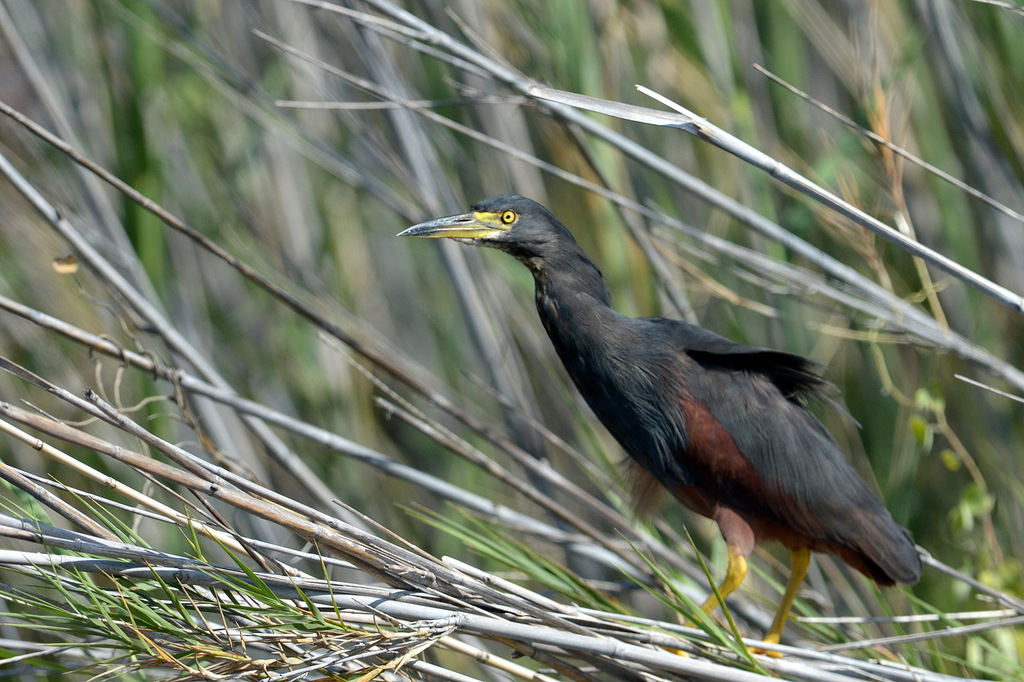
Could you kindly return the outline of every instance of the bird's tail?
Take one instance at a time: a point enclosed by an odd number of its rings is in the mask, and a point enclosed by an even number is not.
[[[921,558],[913,541],[910,532],[894,521],[888,511],[881,507],[875,510],[864,510],[852,514],[852,526],[859,529],[857,541],[834,551],[843,559],[882,586],[897,584],[916,584],[920,578],[922,570]]]

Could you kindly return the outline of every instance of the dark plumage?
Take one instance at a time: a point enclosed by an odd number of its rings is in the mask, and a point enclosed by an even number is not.
[[[535,278],[537,311],[557,353],[581,395],[635,463],[636,505],[644,510],[658,484],[691,510],[716,520],[729,547],[730,566],[720,592],[724,595],[738,587],[746,571],[746,558],[757,541],[778,540],[793,552],[794,571],[767,641],[777,641],[804,573],[809,551],[831,552],[881,585],[917,582],[922,566],[913,542],[846,460],[830,434],[805,407],[806,400],[824,395],[832,386],[822,378],[823,366],[809,359],[785,352],[742,345],[685,322],[660,318],[629,318],[614,311],[601,273],[561,223],[543,205],[514,194],[479,202],[468,214],[438,219],[405,230],[404,236],[445,237],[502,250],[527,265]],[[719,604],[713,595],[703,607],[708,613]]]

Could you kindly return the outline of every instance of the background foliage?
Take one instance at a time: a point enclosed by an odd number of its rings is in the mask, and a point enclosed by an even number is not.
[[[535,317],[529,273],[508,257],[458,246],[393,238],[405,226],[514,190],[549,205],[603,269],[621,313],[688,318],[735,340],[808,354],[828,364],[854,422],[831,410],[822,416],[895,515],[935,559],[919,586],[882,593],[827,558],[813,569],[801,614],[828,616],[948,615],[938,623],[794,623],[791,643],[815,647],[978,622],[980,632],[882,645],[870,652],[950,675],[1021,675],[1020,601],[1024,587],[1024,405],[965,380],[1024,395],[1023,313],[929,266],[739,160],[679,131],[573,112],[526,96],[530,82],[642,106],[659,106],[634,90],[639,82],[672,99],[887,223],[1017,294],[1024,291],[1024,12],[1003,3],[936,0],[890,2],[574,0],[551,2],[355,2],[348,11],[309,0],[150,2],[143,0],[0,0],[0,150],[14,168],[0,184],[0,354],[75,396],[90,388],[152,434],[326,513],[371,520],[435,556],[447,555],[585,606],[677,619],[673,585],[698,601],[708,589],[693,549],[703,554],[717,578],[726,558],[715,528],[670,504],[650,522],[631,518],[618,465],[622,452],[576,398]],[[12,437],[0,441],[4,466],[70,487],[55,494],[123,539],[184,556],[254,566],[222,546],[139,514],[133,503],[106,492],[121,508],[81,496],[105,488]],[[127,449],[143,449],[138,435],[99,421],[80,425],[84,411],[21,375],[3,374],[0,400],[61,419]],[[160,379],[159,367],[180,368],[264,407],[347,439],[340,443],[279,425],[269,434],[242,420],[239,404],[218,404]],[[245,264],[236,268],[15,121],[19,111]],[[742,634],[758,636],[787,573],[783,554],[770,547],[753,559],[760,571],[735,602]],[[60,638],[27,616],[18,589],[55,590],[13,570],[5,572],[8,617],[5,647],[11,657]],[[221,523],[242,535],[297,549],[311,536],[217,499]],[[68,454],[182,511],[184,502],[81,442]],[[33,486],[7,473],[6,513],[75,528],[25,494]],[[17,173],[82,236],[78,243],[27,201]],[[76,341],[33,318],[32,309],[103,338]],[[156,360],[153,372],[103,354],[103,341]],[[478,675],[477,663],[422,649],[441,668]],[[352,583],[391,584],[384,568],[344,572]],[[109,596],[110,576],[74,585],[75,593]],[[773,237],[779,226],[804,246]],[[90,244],[109,271],[82,253]],[[120,274],[134,295],[111,283]],[[55,654],[45,664],[72,665]]]

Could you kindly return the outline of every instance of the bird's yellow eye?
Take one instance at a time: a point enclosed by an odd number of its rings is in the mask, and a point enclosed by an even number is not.
[[[506,225],[510,225],[516,221],[518,216],[513,210],[507,210],[502,213],[500,218],[502,223]]]

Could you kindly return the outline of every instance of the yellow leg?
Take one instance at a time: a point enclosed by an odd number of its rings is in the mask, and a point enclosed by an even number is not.
[[[719,595],[723,600],[742,584],[748,569],[746,558],[736,547],[728,546],[729,558],[726,576],[717,589],[717,594],[713,592],[700,608],[707,616],[720,605]],[[683,656],[688,656],[685,652],[678,650],[672,650]]]
[[[806,548],[791,550],[791,574],[784,594],[769,631],[764,637],[764,642],[778,643],[790,611],[802,583],[807,573],[810,559],[810,550]]]
[[[737,548],[729,546],[729,559],[726,577],[718,587],[717,594],[713,593],[701,606],[701,610],[708,615],[720,605],[719,596],[724,600],[727,596],[733,592],[742,584],[748,569],[746,558]]]

